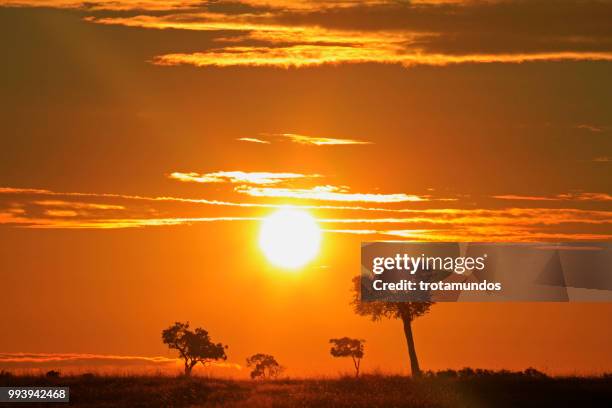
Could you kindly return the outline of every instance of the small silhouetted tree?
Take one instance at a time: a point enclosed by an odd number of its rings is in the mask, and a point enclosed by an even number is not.
[[[341,338],[328,340],[332,345],[330,352],[333,357],[351,357],[356,371],[356,377],[359,377],[360,363],[364,355],[364,340],[350,338],[348,337]]]
[[[258,353],[246,359],[247,366],[252,369],[250,375],[252,379],[263,378],[261,379],[270,378],[275,378],[282,372],[284,368],[280,365],[272,355]]]
[[[189,323],[176,322],[174,325],[162,331],[162,341],[171,349],[177,350],[184,361],[185,376],[189,376],[194,366],[199,362],[206,366],[213,361],[227,359],[225,351],[228,347],[220,343],[213,343],[211,340],[207,331],[201,328],[197,328],[192,331],[189,327]]]
[[[46,377],[49,378],[60,378],[61,374],[59,371],[53,370],[49,370],[51,371],[46,372]]]
[[[411,325],[413,320],[420,316],[426,314],[434,303],[432,302],[384,302],[380,301],[368,302],[361,302],[360,297],[360,277],[358,276],[353,279],[354,287],[354,296],[352,304],[356,313],[365,316],[370,316],[373,321],[377,321],[384,318],[397,319],[401,319],[403,324],[403,330],[405,335],[410,361],[412,376],[417,377],[421,375],[421,371],[419,365],[416,352],[413,334]]]

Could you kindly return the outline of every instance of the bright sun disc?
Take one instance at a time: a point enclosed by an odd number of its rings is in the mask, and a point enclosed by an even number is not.
[[[315,257],[318,253],[321,239],[321,232],[314,218],[306,212],[294,209],[282,209],[265,218],[262,222],[259,240],[259,245],[270,262],[278,266],[288,268],[299,268]]]

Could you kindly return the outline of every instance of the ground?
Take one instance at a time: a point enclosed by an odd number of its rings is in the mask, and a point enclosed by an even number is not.
[[[0,386],[70,386],[70,406],[105,407],[356,407],[508,407],[612,406],[612,377],[560,377],[550,378],[545,376],[507,373],[465,373],[445,372],[415,380],[408,377],[397,376],[367,375],[359,379],[351,378],[323,379],[285,379],[270,381],[227,380],[196,377],[192,378],[159,376],[108,376],[88,375],[51,378],[44,376],[22,376],[0,375]],[[57,404],[46,403],[39,406],[49,407]],[[28,404],[17,404],[22,408]]]

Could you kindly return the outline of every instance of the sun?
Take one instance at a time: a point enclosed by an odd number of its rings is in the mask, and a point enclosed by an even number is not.
[[[321,240],[321,231],[314,218],[307,212],[295,209],[282,209],[265,218],[262,222],[259,238],[259,245],[268,260],[274,265],[285,268],[295,269],[303,266],[315,257],[318,253]]]

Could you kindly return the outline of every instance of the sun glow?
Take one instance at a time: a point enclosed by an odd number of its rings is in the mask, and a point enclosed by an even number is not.
[[[321,239],[321,231],[313,217],[305,211],[294,209],[283,209],[274,213],[263,220],[260,231],[259,242],[260,247],[270,262],[277,266],[294,269],[303,266],[315,257],[318,253]]]

